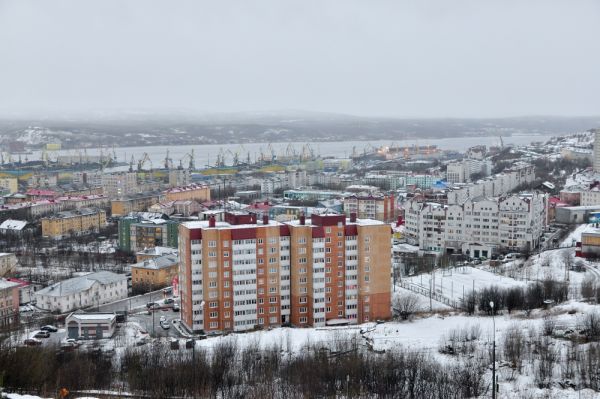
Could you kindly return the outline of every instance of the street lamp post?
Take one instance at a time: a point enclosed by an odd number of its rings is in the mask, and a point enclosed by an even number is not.
[[[492,360],[493,364],[492,373],[492,399],[496,399],[496,375],[495,354],[495,327],[494,306],[494,302],[490,301],[490,305],[492,313],[493,325],[493,353]]]

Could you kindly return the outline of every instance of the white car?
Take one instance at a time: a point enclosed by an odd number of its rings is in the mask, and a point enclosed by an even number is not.
[[[164,316],[164,315],[160,317],[160,322],[163,323],[161,322],[165,322],[167,321],[166,316]]]

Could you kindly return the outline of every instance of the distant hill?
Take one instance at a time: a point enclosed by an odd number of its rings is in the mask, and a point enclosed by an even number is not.
[[[365,140],[396,140],[418,138],[437,138],[501,135],[506,137],[516,134],[553,134],[560,135],[584,131],[600,126],[600,117],[529,117],[482,119],[406,119],[358,117],[345,115],[296,111],[194,115],[183,113],[164,115],[144,113],[133,113],[101,115],[85,118],[75,117],[37,120],[24,118],[0,119],[0,142],[21,141],[31,148],[36,148],[48,142],[60,142],[64,148],[76,148],[106,146],[186,145],[261,142],[320,141]]]

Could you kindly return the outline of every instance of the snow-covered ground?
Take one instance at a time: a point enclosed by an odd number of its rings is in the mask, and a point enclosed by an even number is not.
[[[582,233],[589,231],[593,231],[598,229],[592,224],[581,224],[576,227],[569,235],[564,238],[560,245],[562,247],[574,246],[576,242],[580,242]]]
[[[417,294],[412,291],[403,288],[397,285],[393,290],[392,295],[392,303],[394,303],[394,299],[408,295],[413,295],[417,301],[415,312],[425,312],[430,310],[437,311],[443,311],[452,310],[452,307],[445,304],[437,301],[433,299],[430,302],[430,298],[426,296]]]
[[[516,280],[512,278],[501,276],[488,271],[468,266],[455,267],[444,270],[438,269],[433,272],[404,278],[404,280],[422,288],[429,289],[431,283],[435,288],[435,292],[447,298],[455,300],[461,300],[463,296],[468,294],[475,290],[476,292],[488,287],[493,286],[508,288],[515,286],[525,286],[525,282]]]

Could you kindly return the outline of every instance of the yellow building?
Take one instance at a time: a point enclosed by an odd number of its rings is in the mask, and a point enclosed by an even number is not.
[[[42,236],[58,239],[74,235],[82,235],[90,233],[98,233],[102,227],[106,226],[106,212],[102,210],[90,208],[83,208],[78,210],[59,212],[52,216],[48,217],[42,219]]]
[[[207,185],[190,184],[190,185],[172,188],[166,191],[165,193],[167,201],[190,200],[195,200],[201,203],[210,200],[210,189]]]
[[[0,188],[7,190],[12,194],[18,192],[18,179],[13,177],[4,177],[0,178]]]
[[[164,195],[160,194],[153,193],[149,194],[140,194],[121,199],[116,199],[111,201],[111,213],[113,217],[120,216],[125,216],[131,212],[140,212],[145,211],[151,206],[164,200]]]
[[[179,269],[179,258],[174,255],[165,255],[157,257],[143,260],[131,266],[132,276],[132,290],[134,294],[143,293],[169,286],[171,286],[173,278],[178,275]]]

